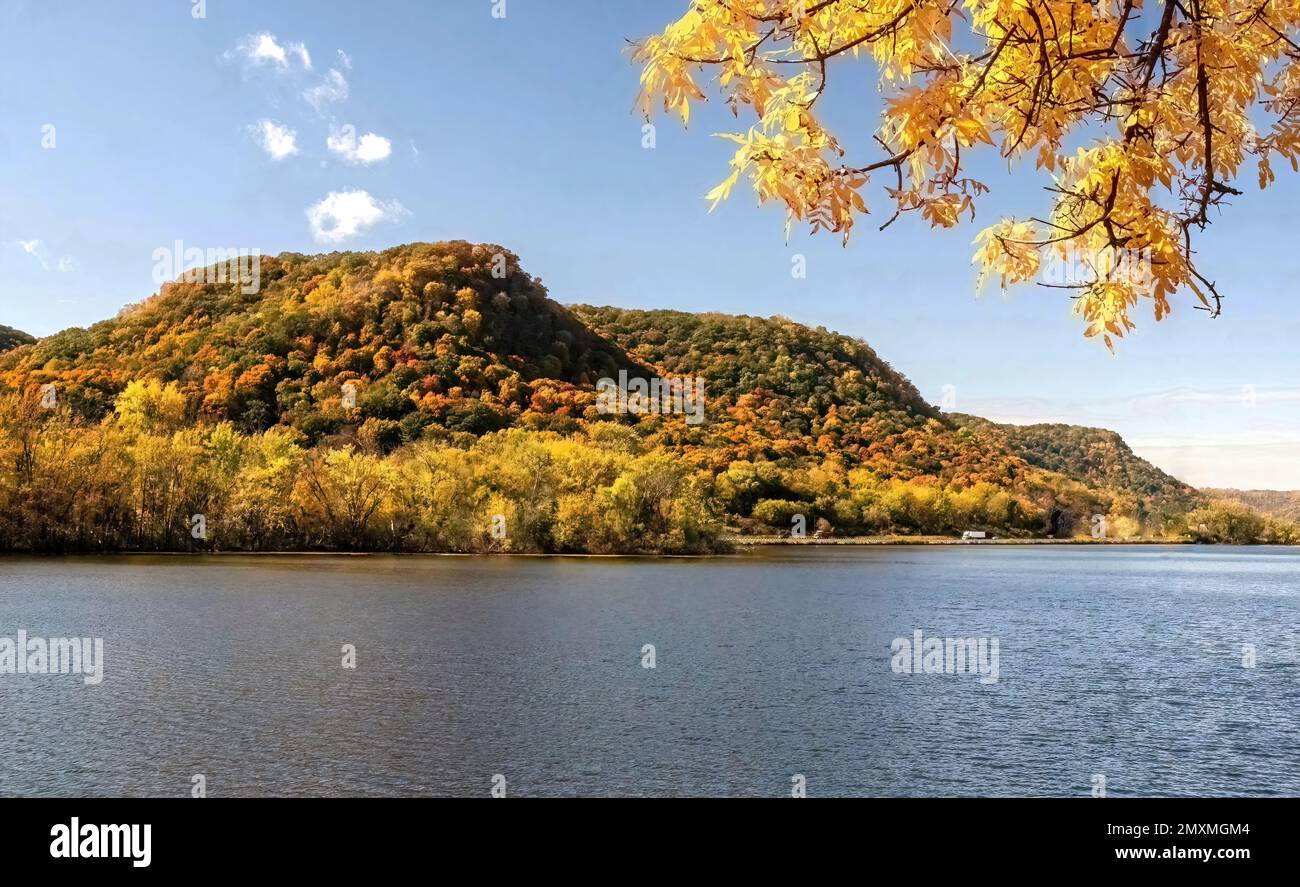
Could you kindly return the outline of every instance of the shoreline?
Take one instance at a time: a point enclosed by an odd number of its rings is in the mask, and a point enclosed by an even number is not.
[[[685,560],[735,557],[755,549],[772,547],[835,546],[929,547],[938,546],[1156,546],[1260,548],[1296,548],[1300,545],[1204,543],[1187,540],[1119,539],[1000,539],[964,541],[958,538],[889,536],[801,539],[761,536],[724,537],[734,550],[702,553],[664,553],[642,552],[612,553],[547,552],[334,551],[277,550],[273,551],[179,551],[175,550],[133,551],[0,552],[0,564],[9,559],[106,558],[149,557],[182,558],[377,558],[381,557],[512,558],[571,558],[594,559]]]
[[[1099,539],[1087,538],[1073,539],[1007,538],[972,540],[963,540],[959,538],[934,536],[883,536],[835,537],[818,539],[760,536],[728,537],[730,543],[737,546],[778,545],[800,546],[807,545],[966,545],[970,546],[1015,545],[1215,545],[1219,543],[1201,543],[1188,540],[1146,539]]]

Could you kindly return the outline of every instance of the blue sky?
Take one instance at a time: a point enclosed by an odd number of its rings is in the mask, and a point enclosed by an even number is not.
[[[970,242],[979,228],[1005,214],[1043,214],[1047,205],[1041,176],[986,155],[973,167],[992,188],[974,224],[939,233],[907,218],[880,234],[885,197],[868,193],[882,214],[865,219],[846,248],[833,236],[784,235],[781,209],[757,206],[745,188],[711,215],[702,195],[727,174],[728,144],[710,134],[739,127],[718,102],[695,111],[689,128],[660,117],[653,150],[642,148],[642,121],[632,113],[638,73],[624,54],[625,41],[657,30],[685,9],[685,0],[506,0],[504,18],[492,17],[493,0],[374,0],[366,4],[206,0],[206,18],[193,18],[190,0],[141,0],[123,5],[87,0],[0,0],[0,29],[9,37],[0,70],[0,322],[41,334],[102,319],[156,291],[154,251],[173,245],[307,252],[380,248],[416,240],[492,241],[511,248],[559,301],[785,316],[863,338],[933,401],[1005,421],[1064,421],[1112,427],[1163,468],[1195,484],[1300,489],[1300,373],[1296,178],[1282,174],[1270,192],[1248,191],[1200,240],[1200,264],[1228,295],[1224,317],[1211,321],[1186,298],[1158,325],[1146,310],[1116,355],[1083,336],[1064,291],[1031,287],[976,297]],[[834,68],[825,111],[832,127],[851,148],[867,154],[877,100],[870,70],[847,62]],[[807,279],[791,277],[793,255],[806,255]]]

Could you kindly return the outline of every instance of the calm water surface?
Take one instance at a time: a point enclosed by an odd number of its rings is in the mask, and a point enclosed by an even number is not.
[[[1109,795],[1300,795],[1300,551],[1267,548],[965,547],[773,548],[712,560],[387,557],[160,557],[0,559],[0,635],[103,637],[106,679],[94,688],[71,676],[0,675],[0,795],[188,795],[192,774],[205,774],[210,795],[487,795],[494,774],[505,774],[511,795],[789,795],[792,774],[806,776],[809,795],[1087,795],[1101,773]],[[928,636],[999,638],[999,681],[986,686],[970,675],[900,675],[890,669],[890,643],[920,627]],[[343,644],[357,646],[357,669],[341,668]],[[1255,645],[1256,667],[1242,667],[1242,644]],[[656,669],[641,667],[645,644],[655,645]]]

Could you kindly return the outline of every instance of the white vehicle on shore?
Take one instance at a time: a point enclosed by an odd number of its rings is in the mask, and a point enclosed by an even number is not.
[[[987,533],[984,531],[967,530],[962,533],[962,541],[967,543],[977,541],[986,540],[989,538]]]

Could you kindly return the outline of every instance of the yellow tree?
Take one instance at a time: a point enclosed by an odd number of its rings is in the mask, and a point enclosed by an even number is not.
[[[1039,217],[1004,220],[978,233],[976,259],[982,275],[996,275],[1004,286],[1039,278],[1045,261],[1068,261],[1083,272],[1053,285],[1073,288],[1088,336],[1101,335],[1108,345],[1133,327],[1131,309],[1148,297],[1159,320],[1169,312],[1171,296],[1188,290],[1213,317],[1221,312],[1220,290],[1196,265],[1192,236],[1206,227],[1225,198],[1243,193],[1234,184],[1246,163],[1254,163],[1261,189],[1274,181],[1274,154],[1296,168],[1300,150],[1300,2],[1293,0],[830,0],[693,0],[682,18],[634,46],[634,59],[642,66],[640,108],[648,118],[657,104],[688,119],[691,105],[716,88],[737,115],[743,106],[756,120],[746,131],[724,134],[737,144],[730,175],[707,196],[717,204],[747,175],[760,200],[785,203],[789,224],[799,222],[848,237],[857,216],[868,212],[867,187],[874,181],[884,188],[887,226],[903,213],[918,213],[935,226],[951,227],[973,212],[987,185],[963,172],[968,152],[984,143],[1009,160],[1033,161],[1052,194],[1050,210]],[[884,103],[872,146],[845,146],[820,123],[818,107],[842,61],[865,57],[874,62]]]

